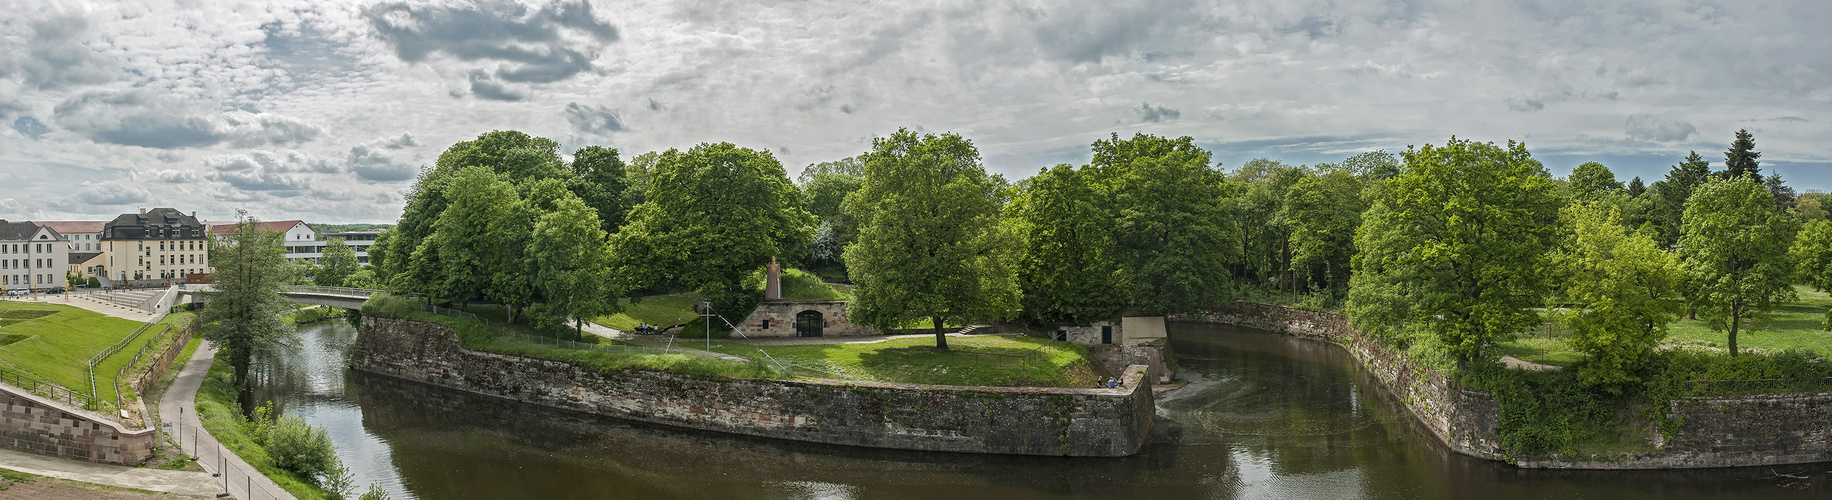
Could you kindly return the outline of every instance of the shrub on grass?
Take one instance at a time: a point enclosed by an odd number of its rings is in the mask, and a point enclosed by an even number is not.
[[[339,463],[334,451],[334,447],[325,429],[309,425],[301,418],[289,415],[280,417],[267,429],[266,446],[276,466],[308,478],[319,478],[332,474]]]

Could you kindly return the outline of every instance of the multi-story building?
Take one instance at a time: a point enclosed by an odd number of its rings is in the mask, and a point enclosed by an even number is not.
[[[68,267],[69,240],[53,229],[30,222],[9,222],[0,219],[0,279],[5,282],[4,288],[10,290],[62,288],[66,286],[65,273]]]
[[[313,261],[321,255],[321,243],[317,241],[317,233],[308,225],[300,220],[262,222],[258,224],[262,229],[283,234],[283,245],[286,259],[293,261]],[[237,222],[208,222],[212,234],[221,235],[234,232]]]
[[[326,233],[327,245],[329,239],[338,238],[343,239],[345,243],[355,250],[358,261],[365,264],[369,262],[369,249],[375,242],[382,230],[367,230],[363,231],[356,231],[332,233]],[[322,248],[318,251],[322,252]]]
[[[69,251],[74,253],[91,252],[100,252],[100,240],[103,229],[108,221],[33,221],[39,225],[51,228],[69,240]]]
[[[196,219],[195,214],[187,215],[173,208],[155,208],[151,210],[142,209],[138,214],[124,214],[105,224],[100,238],[101,250],[104,254],[103,275],[116,284],[175,282],[190,274],[208,273],[210,268],[208,257],[208,227]]]

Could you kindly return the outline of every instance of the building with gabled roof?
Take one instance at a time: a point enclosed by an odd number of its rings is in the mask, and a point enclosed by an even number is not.
[[[68,267],[68,240],[54,229],[31,222],[10,222],[0,219],[0,281],[4,282],[4,289],[15,290],[63,288],[66,284],[64,274]]]
[[[69,251],[74,252],[100,252],[100,244],[101,234],[108,221],[33,221],[41,226],[50,227],[69,240]]]
[[[187,214],[172,208],[155,208],[121,215],[105,224],[101,236],[101,248],[105,258],[101,275],[114,284],[152,284],[180,282],[186,274],[210,273],[208,256],[208,227],[195,217],[195,213]]]

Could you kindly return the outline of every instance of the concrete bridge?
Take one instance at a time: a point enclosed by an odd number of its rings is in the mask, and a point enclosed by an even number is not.
[[[294,303],[310,304],[355,309],[360,309],[363,303],[375,294],[387,292],[383,290],[338,287],[329,287],[294,285],[282,285],[281,295]],[[177,303],[204,303],[209,301],[208,296],[198,293],[213,291],[213,285],[179,285]]]

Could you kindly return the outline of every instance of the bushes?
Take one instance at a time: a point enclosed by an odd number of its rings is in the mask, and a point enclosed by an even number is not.
[[[1735,357],[1716,351],[1670,350],[1657,352],[1633,374],[1642,382],[1621,388],[1620,394],[1608,387],[1581,383],[1577,376],[1589,360],[1582,361],[1564,370],[1543,372],[1506,369],[1498,365],[1475,366],[1456,375],[1458,385],[1491,393],[1500,407],[1499,429],[1502,451],[1517,458],[1540,458],[1555,453],[1569,457],[1620,450],[1620,443],[1640,434],[1633,421],[1656,425],[1670,434],[1678,424],[1667,419],[1666,411],[1674,399],[1703,394],[1748,393],[1824,390],[1832,373],[1832,364],[1813,351],[1796,349],[1773,353],[1745,352]]]
[[[264,424],[266,445],[275,465],[303,476],[323,479],[332,475],[341,464],[335,454],[335,449],[325,429],[308,425],[303,419],[296,416],[281,416],[269,424]]]

